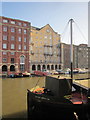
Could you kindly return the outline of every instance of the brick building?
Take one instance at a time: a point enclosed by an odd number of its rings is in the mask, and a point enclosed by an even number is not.
[[[0,72],[3,72],[0,74],[4,74],[8,75],[6,74],[17,73],[21,73],[27,71],[28,73],[30,69],[29,68],[30,64],[29,61],[29,48],[30,32],[30,24],[29,22],[15,19],[8,18],[4,17],[0,17],[0,35],[1,33],[0,42]]]
[[[30,49],[31,52],[30,57],[30,70],[31,72],[35,70],[40,70],[42,71],[43,69],[50,70],[60,69],[61,67],[60,58],[61,60],[60,53],[60,34],[59,34],[53,30],[51,26],[49,24],[45,25],[45,26],[41,28],[31,27],[31,34]]]

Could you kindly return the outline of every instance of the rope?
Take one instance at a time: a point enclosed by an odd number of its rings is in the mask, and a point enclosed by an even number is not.
[[[87,43],[88,43],[88,42],[80,28],[76,22],[74,21],[75,24],[82,36]]]
[[[36,86],[38,85],[40,79],[39,77],[38,81],[37,81],[35,86],[33,90],[34,91]]]

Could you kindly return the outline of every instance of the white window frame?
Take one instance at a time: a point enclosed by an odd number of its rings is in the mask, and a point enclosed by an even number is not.
[[[15,36],[11,36],[11,40],[15,40]]]
[[[7,62],[7,58],[3,58],[3,62]]]
[[[3,31],[6,32],[7,32],[7,26],[3,26]]]
[[[3,35],[3,40],[7,40],[7,35]]]
[[[5,42],[3,45],[3,49],[7,49],[7,44]]]
[[[25,44],[24,46],[24,50],[28,49],[27,48]]]
[[[21,33],[21,28],[19,28],[18,31],[18,33]]]
[[[11,32],[14,33],[15,32],[15,28],[11,28]]]
[[[21,50],[21,45],[18,45],[18,49]]]
[[[15,21],[11,21],[11,24],[15,24]]]
[[[19,35],[18,40],[20,43],[22,39]]]
[[[8,20],[7,19],[3,19],[3,23],[8,23]]]
[[[25,38],[24,36],[24,42],[28,41],[27,40],[26,36]]]
[[[11,49],[15,49],[15,45],[13,44],[11,44]]]
[[[25,30],[24,28],[24,34],[28,33],[27,32],[26,28]]]

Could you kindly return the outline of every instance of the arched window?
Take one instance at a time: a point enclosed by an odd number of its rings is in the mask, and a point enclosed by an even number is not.
[[[57,65],[55,65],[55,71],[57,69]]]
[[[21,55],[23,56],[20,56],[20,70],[21,72],[25,71],[25,56]]]
[[[32,70],[36,70],[36,66],[34,65],[32,65]]]
[[[50,70],[50,66],[48,65],[47,64],[47,69]]]
[[[43,70],[46,69],[45,65],[43,65],[42,68]]]
[[[54,65],[51,65],[51,70],[54,70]]]
[[[25,56],[21,56],[20,59],[20,64],[25,64]]]
[[[10,71],[15,71],[15,66],[13,65],[10,66]]]
[[[39,64],[37,67],[37,70],[41,70],[41,66]]]
[[[2,66],[2,71],[5,71],[3,72],[7,71],[7,66],[5,65]]]

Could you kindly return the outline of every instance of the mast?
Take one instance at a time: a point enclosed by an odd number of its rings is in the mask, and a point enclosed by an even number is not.
[[[70,24],[70,35],[71,47],[71,79],[73,79],[73,26],[72,28],[73,19],[71,19],[69,20]]]

